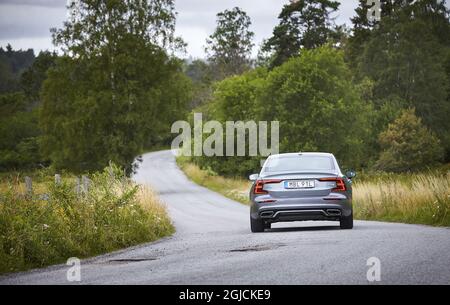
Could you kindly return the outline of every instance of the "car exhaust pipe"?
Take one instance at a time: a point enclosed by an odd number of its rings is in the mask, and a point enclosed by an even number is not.
[[[273,211],[266,211],[268,212],[263,212],[260,214],[261,218],[269,218],[273,217],[274,213]]]
[[[329,209],[326,211],[328,216],[341,216],[341,211],[337,209]]]

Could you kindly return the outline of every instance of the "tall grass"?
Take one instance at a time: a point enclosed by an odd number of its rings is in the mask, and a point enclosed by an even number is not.
[[[430,172],[422,174],[397,174],[379,173],[371,175],[366,173],[362,178],[355,178],[353,188],[353,202],[355,218],[363,220],[374,220],[444,226],[450,226],[450,173],[440,171]],[[222,178],[210,170],[202,170],[187,159],[179,157],[176,161],[188,177],[195,182],[212,190],[220,193],[229,198],[248,205],[248,193],[251,185],[249,181],[239,178]]]
[[[397,179],[391,175],[384,179],[378,179],[372,182],[369,181],[361,182],[356,181],[353,191],[355,217],[359,219],[374,220],[381,220],[397,222],[412,223],[442,226],[450,226],[450,174],[438,175],[429,174],[403,175]]]
[[[177,163],[189,179],[200,185],[219,193],[231,199],[245,204],[249,204],[249,190],[251,185],[250,181],[239,178],[226,178],[218,175],[211,170],[202,170],[197,165],[190,163],[188,158],[183,157],[177,157]]]
[[[64,262],[71,257],[83,258],[158,239],[173,233],[174,229],[163,205],[149,188],[136,185],[122,175],[121,171],[113,167],[103,172],[92,175],[89,192],[81,194],[75,191],[75,184],[73,179],[64,180],[60,185],[55,185],[53,181],[38,183],[34,195],[25,195],[23,185],[15,181],[3,182],[0,195],[0,273],[12,272]]]

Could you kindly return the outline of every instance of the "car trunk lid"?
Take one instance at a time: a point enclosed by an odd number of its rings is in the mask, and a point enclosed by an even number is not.
[[[321,181],[321,179],[328,178],[334,178],[338,177],[337,172],[332,171],[326,172],[323,171],[319,172],[307,172],[285,173],[274,173],[260,177],[264,181],[270,181],[270,183],[264,184],[263,188],[273,199],[282,198],[297,198],[320,197],[328,196],[331,193],[332,189],[336,187],[336,183],[332,181]]]

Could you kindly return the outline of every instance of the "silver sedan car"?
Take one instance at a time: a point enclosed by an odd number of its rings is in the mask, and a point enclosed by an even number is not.
[[[265,162],[260,174],[251,175],[250,180],[254,181],[250,193],[251,205],[250,220],[252,232],[262,232],[266,229],[270,229],[272,223],[298,221],[340,221],[340,229],[353,229],[352,193],[351,180],[356,176],[355,172],[350,171],[343,175],[334,156],[328,153],[291,153],[270,156]]]

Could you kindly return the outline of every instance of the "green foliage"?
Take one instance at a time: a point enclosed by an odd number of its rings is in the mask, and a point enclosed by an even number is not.
[[[322,0],[300,0],[285,5],[282,10],[279,16],[280,21],[273,31],[273,36],[265,42],[262,48],[264,52],[271,54],[270,65],[272,67],[279,66],[292,57],[298,55],[301,49],[314,49],[326,43],[333,35],[332,23],[330,15],[338,9],[340,4],[336,1]]]
[[[186,75],[195,83],[198,83],[211,84],[214,76],[209,64],[203,60],[197,59],[186,65],[185,70]]]
[[[228,78],[215,85],[214,99],[210,107],[209,113],[211,114],[211,118],[224,122],[231,120],[232,121],[242,121],[260,118],[260,109],[257,108],[262,106],[259,102],[258,98],[266,83],[266,79],[268,76],[268,71],[262,67],[237,76]]]
[[[67,22],[63,29],[53,30],[55,43],[66,51],[66,55],[57,62],[55,68],[50,71],[42,92],[43,103],[41,113],[41,125],[44,133],[43,140],[43,152],[48,155],[57,168],[66,168],[73,171],[98,170],[104,167],[111,160],[125,168],[129,174],[133,169],[133,160],[145,147],[168,138],[170,134],[170,123],[184,116],[183,112],[190,97],[190,81],[182,74],[180,61],[168,55],[163,47],[177,47],[178,39],[173,36],[175,18],[172,0],[133,3],[121,1],[102,2],[86,0],[80,1],[79,16]]]
[[[54,185],[51,178],[47,178],[46,196],[37,193],[31,196],[24,195],[17,184],[12,181],[8,182],[6,191],[0,194],[0,273],[19,271],[64,262],[70,257],[78,257],[83,258],[158,239],[173,233],[173,227],[163,207],[158,203],[156,198],[146,195],[145,191],[128,180],[119,168],[112,166],[92,176],[89,193],[77,194],[73,179],[64,179],[61,185]]]
[[[354,25],[354,32],[346,48],[346,56],[358,80],[369,78],[374,81],[373,94],[373,100],[377,111],[387,100],[402,100],[403,107],[415,108],[417,114],[438,136],[448,155],[450,151],[450,136],[448,132],[450,125],[448,118],[450,114],[450,74],[448,69],[450,61],[450,30],[449,13],[444,1],[432,0],[422,1],[382,1],[382,16],[381,21],[369,22],[366,17],[367,11],[367,6],[363,0],[357,10],[357,16],[353,19]]]
[[[40,52],[33,63],[30,68],[23,72],[21,76],[21,87],[25,95],[30,102],[38,102],[40,99],[39,95],[40,95],[41,88],[43,83],[47,77],[47,72],[50,68],[54,66],[57,57],[56,53],[52,53],[48,51],[43,51],[45,52]]]
[[[261,99],[263,106],[263,120],[279,120],[281,135],[280,148],[281,152],[310,151],[324,151],[334,153],[344,167],[358,167],[364,164],[366,154],[364,142],[367,138],[370,125],[371,106],[362,102],[360,95],[351,82],[351,74],[344,62],[342,53],[327,46],[311,51],[305,51],[300,57],[292,59],[279,68],[274,70],[268,78],[267,84]]]
[[[47,52],[41,52],[34,60],[34,55],[32,50],[26,52],[20,51],[13,51],[11,49],[2,55],[8,54],[12,67],[18,70],[18,74],[14,76],[17,84],[12,87],[8,87],[7,91],[18,90],[13,93],[8,93],[0,95],[0,113],[2,114],[0,122],[0,171],[24,169],[32,169],[46,163],[46,158],[41,155],[40,150],[40,136],[38,108],[40,103],[39,95],[42,84],[46,77],[46,72],[53,63],[57,55]],[[31,60],[35,61],[29,66]]]
[[[375,27],[379,26],[381,20],[384,21],[390,18],[396,12],[410,5],[414,0],[408,0],[406,1],[402,0],[398,1],[386,0],[380,0],[380,20],[375,20],[374,11],[372,13],[373,20],[369,20],[367,17],[369,12],[369,8],[373,9],[375,3],[371,3],[365,0],[359,0],[359,4],[355,11],[355,15],[351,19],[353,26],[353,34],[349,39],[346,49],[346,56],[352,68],[356,69],[359,56],[363,53],[364,48],[367,42],[371,39],[371,35],[374,31]]]
[[[396,172],[409,171],[415,171],[436,165],[443,157],[443,150],[439,141],[434,134],[427,129],[422,123],[420,119],[415,116],[414,109],[410,109],[402,112],[402,114],[390,125],[387,130],[380,134],[379,140],[383,150],[377,163],[377,168],[383,170]]]
[[[55,45],[61,46],[66,53],[70,52],[75,56],[87,57],[104,53],[106,48],[110,56],[114,56],[121,48],[113,43],[126,37],[143,40],[150,44],[159,46],[163,48],[168,47],[174,50],[178,50],[184,47],[184,41],[174,35],[176,17],[174,0],[163,0],[153,1],[145,0],[137,2],[117,1],[79,0],[81,1],[72,1],[69,7],[70,16],[62,29],[51,28]]]
[[[372,109],[370,104],[364,104],[361,99],[361,92],[352,85],[350,72],[344,62],[342,53],[328,46],[324,46],[315,50],[305,51],[298,57],[293,58],[281,66],[271,71],[259,69],[223,81],[217,84],[213,101],[205,108],[208,118],[222,121],[280,121],[280,152],[311,151],[325,151],[334,153],[344,167],[359,167],[366,164],[368,152],[365,141],[370,133]],[[260,158],[240,157],[223,157],[209,158],[195,158],[195,162],[205,168],[209,167],[218,173],[229,176],[245,175],[259,170]]]
[[[192,100],[189,108],[193,109],[202,105],[206,103],[211,99],[212,95],[212,83],[215,78],[214,74],[213,69],[210,64],[202,60],[195,60],[191,63],[186,65],[185,68],[185,73],[191,80],[193,85]]]
[[[34,53],[32,49],[29,49],[25,51],[21,50],[13,50],[11,45],[7,44],[6,50],[0,47],[0,94],[7,93],[12,93],[18,91],[20,88],[20,77],[23,71],[30,67],[35,59]]]
[[[240,74],[250,68],[251,62],[250,57],[253,46],[253,41],[254,33],[249,30],[251,23],[250,17],[243,11],[240,8],[236,7],[231,10],[226,10],[217,14],[217,26],[213,34],[207,40],[206,52],[208,53],[208,59],[215,71],[214,76],[218,79],[222,79],[228,76]]]
[[[0,95],[0,113],[2,113],[2,118],[0,122],[0,172],[9,169],[32,168],[43,161],[39,151],[39,147],[38,138],[40,133],[38,127],[38,113],[36,109],[32,110],[27,109],[29,106],[23,94],[19,93],[9,94]]]
[[[268,74],[266,69],[260,68],[248,72],[241,75],[228,78],[220,82],[215,85],[214,97],[212,101],[200,109],[208,120],[217,120],[223,124],[227,121],[246,121],[253,120],[257,121],[261,118],[261,114],[258,110],[261,105],[258,99],[260,92],[265,84],[265,80]],[[194,162],[204,169],[209,168],[218,173],[229,176],[247,176],[260,167],[260,157],[210,157],[204,156],[194,158]],[[248,141],[246,141],[246,151],[248,151]],[[226,142],[224,139],[224,146]]]

